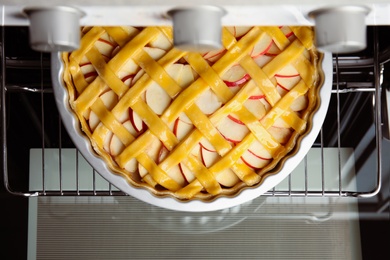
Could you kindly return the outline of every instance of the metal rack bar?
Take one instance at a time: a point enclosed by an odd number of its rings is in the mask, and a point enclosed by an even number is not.
[[[381,79],[382,64],[380,64],[379,53],[378,31],[376,28],[374,31],[374,50],[373,54],[374,64],[374,73],[375,95],[375,121],[376,125],[375,132],[376,130],[377,164],[377,176],[376,188],[369,192],[363,193],[356,195],[359,197],[370,197],[374,196],[379,193],[381,188],[382,178],[382,137],[383,139],[382,132],[382,126],[381,103],[381,92],[382,94],[380,78]]]
[[[93,170],[93,189],[90,191],[83,191],[79,190],[79,185],[77,181],[75,191],[64,191],[62,188],[62,166],[61,155],[59,160],[60,187],[58,191],[47,191],[45,185],[45,177],[47,173],[45,171],[45,145],[44,138],[42,138],[42,181],[43,187],[42,191],[37,191],[21,192],[13,191],[8,182],[7,162],[6,161],[7,156],[6,145],[3,150],[4,168],[4,172],[5,176],[4,180],[8,191],[14,195],[31,196],[97,196],[126,195],[125,193],[111,190],[111,185],[108,191],[96,191],[96,172]],[[322,191],[311,191],[307,183],[308,173],[306,168],[305,175],[305,191],[295,191],[291,190],[291,176],[289,176],[288,185],[288,190],[284,191],[277,191],[274,189],[271,191],[264,194],[267,196],[278,196],[314,197],[360,197],[370,197],[375,195],[379,191],[380,171],[378,171],[378,187],[372,192],[368,193],[364,193],[344,191],[341,189],[342,185],[339,179],[339,191],[326,191],[324,176],[324,163],[323,152],[321,152],[322,170],[321,168],[322,187]],[[45,91],[32,91],[39,93],[43,101]],[[42,103],[42,122],[44,123],[44,101]],[[5,111],[3,111],[3,125],[4,127],[6,120],[5,115]],[[6,131],[3,127],[3,137],[6,141]],[[42,136],[45,135],[44,127],[42,127]],[[339,164],[339,178],[341,175],[341,169]],[[3,92],[3,97],[7,90],[7,86]],[[335,94],[346,93],[342,92],[336,91]],[[78,181],[79,175],[78,170],[76,173]],[[59,150],[61,154],[62,149],[60,145]],[[338,119],[338,125],[340,125],[340,119]],[[340,143],[338,143],[338,148],[340,149]],[[306,165],[307,163],[307,158],[305,157]],[[321,138],[323,133],[321,129]],[[321,148],[324,148],[321,142]],[[25,92],[25,89],[21,90]],[[59,133],[59,134],[61,138],[61,133]]]

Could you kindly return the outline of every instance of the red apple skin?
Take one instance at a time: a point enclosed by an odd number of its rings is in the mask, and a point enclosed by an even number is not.
[[[256,167],[247,162],[242,156],[240,158],[244,163],[246,165],[250,168],[251,168],[256,171],[257,170],[259,170],[263,168],[264,167]]]
[[[247,162],[248,161],[244,161],[246,160],[241,156],[240,158],[244,163],[246,165],[254,170],[258,170],[261,168],[255,167]]]
[[[249,99],[253,100],[257,100],[265,98],[265,95],[253,95],[255,96],[250,96]]]
[[[288,75],[275,74],[275,77],[283,78],[287,78],[300,76],[300,74]]]
[[[131,80],[133,79],[135,75],[134,74],[130,74],[126,76],[121,79],[122,82],[125,82],[130,79]],[[131,81],[130,83],[131,86]]]
[[[244,123],[240,120],[239,119],[234,117],[235,116],[229,115],[228,114],[228,118],[236,123],[241,125],[245,125],[245,123]]]
[[[276,46],[273,40],[272,39],[271,45],[268,50],[264,55],[266,55],[272,57],[277,56],[280,52],[280,51]],[[276,51],[277,52],[272,52],[272,51]]]
[[[105,43],[112,46],[112,47],[116,47],[116,45],[111,42],[101,38],[99,38],[98,41]]]
[[[288,92],[290,90],[280,84],[278,83],[277,82],[277,86],[284,90],[284,91]]]
[[[249,130],[245,125],[245,124],[238,119],[231,115],[229,117],[229,114],[226,118],[221,121],[217,128],[222,137],[223,137],[228,141],[235,144],[240,143],[243,139],[248,134]]]
[[[240,158],[244,163],[245,164],[249,167],[255,170],[258,170],[262,168],[266,165],[267,165],[269,160],[271,160],[271,158],[264,158],[260,156],[254,152],[248,149],[247,152],[251,155],[255,157],[253,158],[257,158],[255,162],[248,161],[244,155],[243,154]],[[250,159],[249,157],[248,159]],[[253,164],[254,163],[256,164]]]
[[[203,58],[206,60],[210,62],[215,62],[225,51],[225,49],[220,49],[222,50],[215,51],[205,52],[207,53],[203,54]]]
[[[249,80],[250,79],[251,79],[250,75],[249,74],[245,74],[242,78],[236,81],[224,81],[227,86],[230,87],[235,87],[243,84]]]
[[[139,133],[143,132],[146,128],[147,127],[145,123],[143,121],[142,123],[142,127],[140,128],[136,125],[134,117],[134,112],[130,107],[129,110],[129,118],[131,123],[136,131]]]
[[[173,133],[177,138],[177,130],[179,122],[179,118],[177,118],[174,123],[173,132]]]
[[[236,140],[234,140],[227,137],[221,133],[222,136],[228,141],[234,144],[237,144],[241,142],[242,141]]]
[[[200,152],[202,164],[207,167],[204,157],[204,155],[202,150],[201,148],[201,152]]]
[[[266,54],[270,49],[272,45],[272,41],[271,41],[267,48],[263,51],[257,54],[253,54],[254,49],[253,51],[252,49],[251,56],[254,60],[255,59],[261,56]]]
[[[84,75],[85,80],[86,80],[92,77],[97,77],[98,75],[99,74],[95,71],[87,73]]]
[[[84,77],[87,82],[91,82],[93,80],[90,80],[90,78],[94,78],[93,79],[98,76],[98,74],[95,70],[90,72],[89,72],[85,74],[84,73]],[[85,62],[87,63],[83,63],[79,65],[80,67],[80,68],[85,66],[92,65],[92,63],[90,62]]]
[[[86,65],[90,65],[93,63],[89,62],[84,63],[78,65],[81,67],[86,66]]]
[[[183,168],[181,163],[178,164],[178,165],[181,173],[183,177],[186,181],[188,184],[189,182],[187,179],[185,174],[184,173]]]
[[[275,74],[275,78],[277,78],[277,85],[278,87],[287,92],[289,91],[289,88],[285,86],[281,83],[278,81],[281,81],[283,79],[294,79],[292,78],[300,77],[300,74],[298,73],[296,74],[287,74],[289,75],[281,74]],[[278,80],[279,77],[280,80]]]
[[[102,55],[106,62],[108,62],[109,61],[112,56],[113,58],[113,53],[117,46],[116,44],[104,39],[100,38],[97,41],[108,45],[111,46],[111,49],[109,53],[103,54]]]
[[[210,149],[208,146],[207,148],[204,144],[203,145],[201,141],[199,144],[201,147],[203,149],[210,152],[216,152],[216,150],[214,149]]]
[[[255,156],[256,157],[263,160],[270,160],[273,158],[265,158],[258,155],[254,152],[249,149],[248,148],[248,152]]]

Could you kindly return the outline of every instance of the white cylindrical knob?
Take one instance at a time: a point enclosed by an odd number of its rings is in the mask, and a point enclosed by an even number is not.
[[[174,40],[174,44],[177,48],[188,51],[204,52],[221,48],[222,23],[221,20],[226,13],[224,9],[214,6],[193,6],[189,7],[179,7],[171,10],[167,13],[173,19]]]
[[[309,16],[315,20],[316,44],[318,48],[335,53],[350,53],[360,51],[366,48],[366,30],[365,16],[369,13],[370,9],[364,6],[334,6],[332,7],[328,7],[315,10],[309,13]]]
[[[64,6],[51,6],[45,7],[39,6],[41,7],[29,7],[24,9],[24,13],[28,16],[30,23],[29,31],[30,33],[30,44],[31,48],[37,51],[48,52],[67,51],[71,51],[79,48],[80,40],[80,18],[84,16],[84,13],[76,8]]]

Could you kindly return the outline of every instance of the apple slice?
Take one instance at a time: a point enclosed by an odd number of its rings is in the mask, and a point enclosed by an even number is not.
[[[272,108],[269,102],[264,98],[260,99],[260,100],[263,104],[265,108],[266,111],[268,111]]]
[[[124,145],[117,136],[113,134],[111,139],[109,147],[110,153],[111,155],[116,156],[120,154],[123,150],[125,147]],[[133,136],[137,134],[136,130],[134,128],[132,123],[131,123],[129,119],[128,121],[124,122],[123,125]]]
[[[278,118],[274,121],[276,122],[272,125],[275,127],[282,128],[288,128],[290,127],[282,118]]]
[[[300,111],[306,108],[308,104],[308,99],[306,95],[304,95],[299,97],[295,100],[294,101],[291,106],[290,105],[291,110],[296,111]]]
[[[208,167],[212,166],[215,163],[221,158],[219,154],[218,153],[214,151],[210,151],[201,147],[201,159],[204,166]]]
[[[276,89],[280,96],[283,97],[289,90],[283,86],[279,84],[277,84],[277,89]]]
[[[109,110],[113,109],[115,105],[116,105],[118,101],[118,97],[114,91],[113,90],[109,90],[109,91],[104,92],[100,97],[101,100],[108,110]]]
[[[195,176],[192,171],[191,171],[183,164],[181,163],[177,166],[179,166],[180,171],[188,183],[191,183],[194,179],[195,181]]]
[[[234,94],[237,94],[242,87],[243,86],[228,86],[230,91]]]
[[[277,46],[273,40],[272,43],[268,50],[265,54],[265,55],[272,56],[276,56],[281,53],[280,49]]]
[[[245,136],[249,133],[249,129],[244,125],[239,123],[237,123],[237,121],[230,119],[234,117],[227,117],[223,119],[222,119],[217,128],[223,137],[227,140],[233,143],[238,143],[242,141]]]
[[[160,161],[161,151],[163,145],[159,139],[158,138],[154,138],[152,142],[147,146],[144,152],[147,155],[155,162],[158,163],[159,159]],[[141,177],[143,178],[148,172],[142,165],[141,163],[138,163],[138,170]]]
[[[236,123],[241,125],[245,125],[239,118],[238,116],[233,113],[231,114],[230,115],[229,113],[228,118]]]
[[[236,175],[232,170],[228,168],[217,174],[216,179],[222,185],[227,187],[231,187],[236,184],[239,180],[239,179]],[[211,167],[214,164],[221,158],[219,154],[216,152],[209,151],[203,148],[201,150],[201,156],[203,164],[207,167]]]
[[[117,121],[122,123],[128,120],[130,120],[130,114],[128,110],[126,110],[124,111],[120,114],[116,116],[116,119],[119,120]]]
[[[249,151],[254,155],[259,158],[266,160],[268,160],[272,159],[272,156],[269,151],[265,149],[263,145],[258,141],[256,140],[249,146],[248,151]]]
[[[125,63],[121,68],[121,69],[118,73],[118,77],[121,78],[122,78],[128,75],[136,74],[139,69],[139,66],[135,63],[133,59],[128,59]]]
[[[230,187],[237,183],[239,180],[238,178],[231,169],[226,169],[216,175],[216,179],[219,183],[227,187]],[[212,152],[202,148],[201,151],[201,156],[203,164],[207,167],[211,167],[214,164],[221,158],[219,154],[216,152]]]
[[[115,92],[111,90],[108,91],[103,93],[100,97],[101,100],[108,110],[110,110],[117,104],[118,100],[118,98]],[[100,122],[100,120],[96,114],[91,110],[90,112],[89,119],[88,123],[91,130],[94,131],[94,130]]]
[[[137,72],[132,80],[132,85],[134,85],[145,73],[145,71],[141,69],[142,70],[140,70]]]
[[[172,167],[167,171],[168,176],[169,176],[180,185],[183,186],[187,183],[188,183],[186,178],[183,174],[181,169],[179,165],[176,165]]]
[[[255,45],[252,50],[250,55],[251,55],[252,58],[255,58],[265,54],[269,51],[273,43],[272,38],[267,35],[263,37],[262,37]]]
[[[266,109],[261,99],[264,99],[265,96],[263,95],[261,96],[252,96],[255,97],[259,97],[257,98],[250,98],[246,101],[245,101],[244,105],[257,119],[261,119],[266,113]]]
[[[243,36],[247,33],[249,32],[249,30],[253,27],[249,26],[230,26],[226,28],[228,29],[227,30],[232,33],[232,34],[235,38],[239,38]]]
[[[113,135],[111,139],[109,148],[111,156],[116,156],[120,154],[122,152],[125,147],[124,146],[120,140],[116,135]]]
[[[210,152],[216,152],[216,150],[213,145],[212,145],[208,139],[204,138],[203,137],[199,143],[202,149],[204,149]]]
[[[164,56],[166,52],[164,49],[149,47],[145,47],[143,48],[145,52],[149,54],[151,58],[152,57],[155,60],[157,60]]]
[[[240,159],[249,167],[255,170],[261,169],[262,168],[268,164],[269,164],[270,160],[270,159],[263,158],[255,155],[254,153],[249,150],[248,150],[244,152]]]
[[[213,114],[216,111],[222,106],[222,103],[214,93],[212,90],[208,89],[202,93],[195,102],[195,103],[204,114],[209,115]]]
[[[178,83],[180,87],[184,88],[189,86],[195,80],[193,70],[191,66],[187,64],[185,65],[183,65],[183,67],[179,76]]]
[[[179,118],[178,117],[175,121],[173,129],[173,132],[176,137],[180,141],[185,137],[187,136],[189,132],[193,129],[193,125],[191,124],[189,124]]]
[[[143,178],[148,174],[148,172],[138,161],[137,163],[138,173],[142,179]]]
[[[179,117],[182,122],[183,120],[183,122],[188,124],[192,124],[192,122],[184,112],[180,113]]]
[[[135,75],[133,74],[128,74],[126,75],[122,77],[121,76],[121,81],[127,86],[131,86],[132,82],[133,79]]]
[[[117,47],[117,44],[111,40],[109,36],[106,34],[107,35],[102,35],[95,43],[95,47],[98,49],[101,54],[109,58],[113,55],[112,54],[113,50]]]
[[[172,43],[167,39],[163,33],[159,33],[161,34],[158,34],[157,38],[156,38],[149,43],[149,46],[154,48],[158,48],[164,50],[168,50],[172,48]]]
[[[290,38],[291,36],[295,36],[293,32],[289,26],[281,26],[280,29],[287,38]],[[290,40],[291,42],[291,39]]]
[[[261,68],[263,67],[269,62],[273,59],[273,56],[268,56],[267,53],[264,55],[260,55],[254,58],[255,63]]]
[[[236,34],[235,29],[236,31],[235,26],[227,26],[226,29],[235,37]]]
[[[135,132],[135,134],[131,133],[134,135],[136,135],[144,130],[146,127],[145,123],[143,121],[135,111],[130,108],[129,109],[129,120],[131,123]]]
[[[158,159],[156,163],[158,163],[158,164],[162,162],[164,160],[165,160],[169,153],[169,150],[163,145],[162,145],[160,150],[159,152]]]
[[[255,170],[262,168],[268,164],[272,158],[269,152],[257,141],[255,141],[249,148],[249,149],[245,151],[241,157],[241,159],[246,165]]]
[[[125,169],[128,171],[132,173],[135,173],[137,171],[138,167],[138,160],[137,162],[136,158],[134,158],[130,159],[127,163],[126,162]]]
[[[235,26],[235,37],[238,38],[242,37],[243,36],[249,32],[253,27],[249,26]]]
[[[118,53],[120,53],[118,52],[122,49],[121,48],[119,45],[115,47],[114,48],[111,53],[111,57],[113,57]]]
[[[288,91],[296,85],[301,79],[299,72],[295,69],[295,67],[291,65],[287,65],[275,75],[276,80],[279,87],[286,91]]]
[[[155,82],[153,81],[149,86],[145,92],[146,92],[145,96],[146,100],[146,102],[149,106],[157,115],[161,115],[169,105],[171,102],[171,98],[162,87]]]
[[[166,68],[166,71],[171,78],[177,82],[179,82],[180,77],[184,66],[183,64],[175,63],[170,65]]]
[[[268,131],[279,143],[284,144],[288,141],[290,137],[292,132],[290,128],[286,128],[282,127],[271,126],[268,130]]]
[[[110,149],[110,144],[113,134],[111,131],[109,131],[104,138],[103,148],[107,153],[111,154]]]
[[[89,83],[90,83],[96,78],[98,74],[95,69],[93,65],[88,61],[89,62],[82,63],[80,64],[80,68],[82,73],[84,76],[85,80]]]
[[[179,184],[183,186],[186,182],[186,180],[180,169],[179,165],[175,165],[167,171],[167,174],[174,180]],[[168,155],[169,153],[169,151],[163,144],[160,150],[157,162],[158,164],[162,162]]]
[[[224,53],[225,51],[224,47],[223,49],[215,50],[210,51],[205,53],[204,55],[203,53],[203,58],[208,61],[211,62],[213,62],[217,61]]]
[[[187,181],[188,183],[192,182],[195,178],[195,176],[193,172],[186,167],[183,163],[179,163],[179,168],[184,177]],[[201,146],[198,144],[196,144],[191,151],[190,154],[195,157],[201,162]]]
[[[251,78],[249,74],[238,64],[231,67],[222,77],[223,80],[228,87],[232,87],[239,86],[243,84],[249,80]]]
[[[90,111],[88,123],[91,130],[93,132],[99,124],[100,122],[100,120],[96,114],[92,111]]]
[[[220,184],[226,187],[231,187],[238,183],[240,180],[234,172],[229,168],[226,169],[222,171],[217,174],[216,179]]]

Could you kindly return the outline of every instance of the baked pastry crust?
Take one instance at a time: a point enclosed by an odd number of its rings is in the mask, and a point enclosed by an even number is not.
[[[277,168],[290,153],[299,146],[298,141],[310,128],[308,124],[318,103],[318,92],[321,82],[319,61],[321,56],[313,44],[314,33],[311,27],[224,27],[222,35],[223,49],[206,53],[187,53],[172,47],[172,29],[168,27],[93,27],[83,28],[80,50],[62,54],[65,67],[63,76],[71,107],[79,119],[81,127],[90,140],[94,149],[105,161],[113,172],[126,178],[131,185],[148,189],[157,196],[169,195],[181,200],[197,199],[210,200],[222,195],[232,196],[244,188],[259,185],[269,174],[277,174]]]

